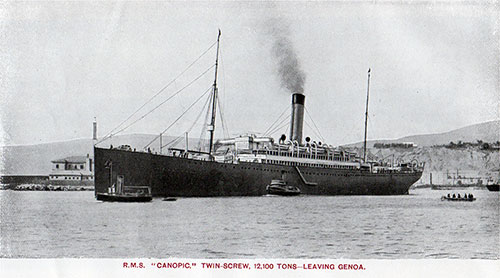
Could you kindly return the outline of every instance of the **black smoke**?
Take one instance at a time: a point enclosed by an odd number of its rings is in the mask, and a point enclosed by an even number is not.
[[[273,19],[268,21],[267,24],[272,41],[272,53],[276,61],[278,69],[278,74],[280,78],[281,85],[292,93],[304,93],[304,86],[306,78],[304,71],[302,69],[293,44],[290,38],[290,27],[283,19]]]

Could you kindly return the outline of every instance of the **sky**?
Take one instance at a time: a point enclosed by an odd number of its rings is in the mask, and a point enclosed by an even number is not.
[[[92,120],[97,119],[99,137],[107,134],[121,123],[149,99],[167,85],[172,83],[130,120],[138,118],[166,100],[202,73],[208,70],[202,77],[121,134],[139,133],[158,134],[172,124],[197,98],[201,100],[167,131],[168,135],[178,136],[193,126],[190,136],[197,137],[203,128],[202,123],[193,124],[198,115],[205,119],[202,107],[206,99],[202,95],[213,84],[216,50],[213,46],[221,29],[218,87],[225,126],[230,136],[245,133],[264,133],[281,114],[288,116],[292,91],[279,77],[283,56],[275,48],[277,41],[286,41],[285,62],[292,58],[301,75],[308,114],[303,135],[334,145],[363,141],[368,68],[371,68],[368,139],[398,138],[409,135],[444,132],[472,124],[500,119],[499,56],[499,6],[495,4],[431,2],[400,3],[384,2],[310,2],[178,2],[174,3],[154,2],[1,2],[0,7],[0,69],[2,73],[0,99],[0,145],[33,144],[92,137]],[[288,129],[285,124],[271,136],[277,138]],[[177,77],[208,48],[207,53],[183,74]],[[223,136],[220,120],[216,125],[218,137]],[[315,124],[321,133],[313,131]]]

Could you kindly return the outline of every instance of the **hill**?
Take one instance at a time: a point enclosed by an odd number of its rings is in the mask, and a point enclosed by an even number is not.
[[[371,140],[367,141],[367,146],[372,148],[375,143],[394,143],[413,142],[420,146],[431,146],[448,144],[453,141],[455,143],[459,141],[466,142],[476,142],[477,140],[481,140],[485,142],[495,142],[500,140],[500,120],[492,121],[472,125],[447,132],[433,134],[415,135],[403,137],[398,139],[386,140]],[[363,142],[360,142],[346,145],[348,147],[362,147]]]
[[[0,167],[0,175],[46,175],[50,173],[52,165],[51,161],[57,159],[64,158],[69,156],[92,155],[93,149],[93,141],[90,139],[78,139],[68,141],[29,145],[8,146],[0,147],[1,160]],[[118,146],[123,144],[127,144],[138,150],[142,150],[144,146],[153,140],[158,135],[142,134],[133,134],[129,135],[122,135],[113,137],[98,145],[101,147]],[[178,137],[163,136],[163,144],[166,144]],[[150,145],[153,152],[158,151],[159,142],[157,141]],[[195,139],[189,139],[189,146],[197,146],[199,140]],[[184,138],[177,146],[183,148],[184,146]]]
[[[497,151],[485,150],[475,147],[469,147],[458,149],[450,149],[442,147],[431,147],[433,146],[447,144],[452,141],[474,142],[479,139],[488,142],[498,141],[500,132],[500,121],[493,121],[474,125],[443,133],[409,136],[394,140],[374,140],[369,142],[370,152],[380,158],[392,155],[396,158],[401,158],[406,161],[415,158],[422,162],[426,162],[426,174],[430,171],[441,171],[463,169],[478,171],[500,171],[500,156]],[[52,165],[49,161],[70,156],[92,154],[93,143],[91,139],[78,139],[75,140],[34,145],[6,146],[0,148],[1,159],[0,174],[7,175],[46,175],[50,173]],[[133,134],[116,136],[100,144],[99,147],[106,147],[127,144],[139,151],[156,137],[156,135],[144,134]],[[373,149],[373,144],[378,142],[388,143],[407,142],[415,142],[420,147],[407,149],[390,148],[384,149]],[[168,143],[178,137],[163,136],[163,144]],[[191,149],[199,144],[197,139],[190,139],[189,144]],[[156,141],[150,146],[153,152],[157,151],[160,142]],[[361,154],[362,143],[350,144]],[[184,148],[184,141],[181,137],[177,147]]]

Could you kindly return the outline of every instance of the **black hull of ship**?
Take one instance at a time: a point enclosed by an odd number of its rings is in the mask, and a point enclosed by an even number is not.
[[[295,166],[254,163],[244,163],[234,164],[205,161],[140,152],[135,152],[112,149],[94,148],[95,162],[95,194],[107,192],[110,185],[110,180],[116,181],[118,175],[123,175],[125,186],[150,186],[154,197],[204,197],[227,196],[259,196],[267,194],[266,187],[274,179],[279,179],[284,171],[286,184],[298,187],[302,194],[317,195],[399,195],[408,194],[408,190],[421,176],[423,172],[372,173],[353,170],[325,168],[317,168],[301,166],[298,168],[305,179],[303,181]],[[317,185],[306,185],[304,181],[311,182]]]

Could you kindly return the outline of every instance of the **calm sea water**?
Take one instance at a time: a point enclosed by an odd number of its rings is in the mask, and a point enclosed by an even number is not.
[[[412,190],[408,196],[324,196],[217,198],[181,198],[174,202],[167,202],[157,199],[150,203],[105,203],[94,200],[93,192],[36,192],[0,191],[1,210],[0,223],[0,257],[54,258],[69,257],[98,258],[135,257],[242,258],[467,258],[494,259],[500,258],[499,229],[499,194],[485,190],[470,191],[478,198],[475,202],[455,202],[441,201],[439,197],[448,191]]]

